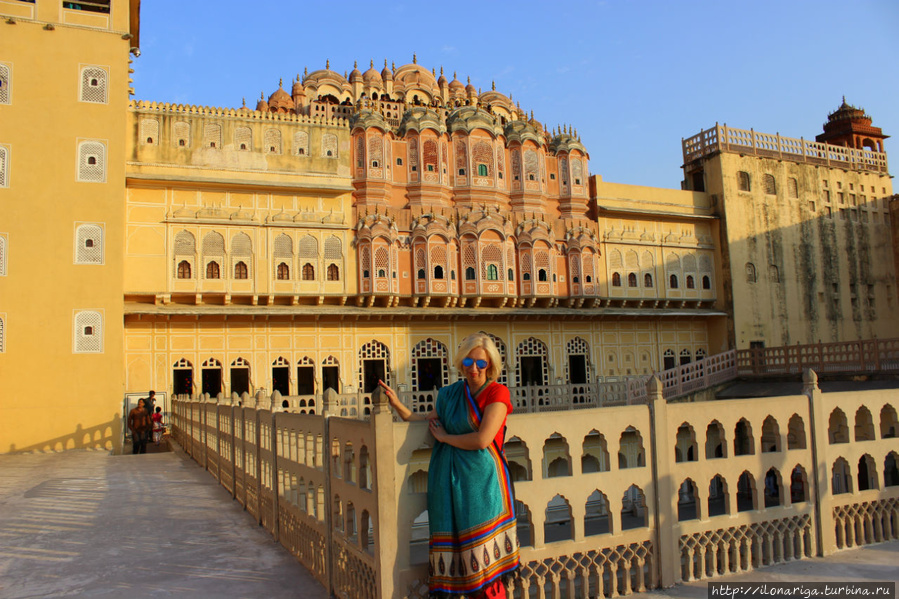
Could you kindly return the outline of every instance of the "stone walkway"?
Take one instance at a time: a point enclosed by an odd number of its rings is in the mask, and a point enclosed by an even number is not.
[[[165,597],[281,598],[324,599],[328,594],[297,561],[245,512],[209,474],[180,452],[111,456],[105,452],[77,450],[55,454],[0,455],[0,598],[9,599],[48,597],[111,597],[133,599]],[[716,580],[731,582],[806,582],[899,581],[899,543],[894,542],[761,569]],[[634,596],[707,599],[707,583],[699,582]]]

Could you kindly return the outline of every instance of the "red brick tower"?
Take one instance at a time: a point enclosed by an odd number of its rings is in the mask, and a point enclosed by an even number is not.
[[[824,133],[816,136],[816,141],[856,149],[867,149],[884,153],[883,140],[890,136],[883,135],[881,128],[872,126],[872,120],[863,109],[852,106],[847,103],[844,95],[842,105],[834,112],[828,115],[828,120],[824,125]]]

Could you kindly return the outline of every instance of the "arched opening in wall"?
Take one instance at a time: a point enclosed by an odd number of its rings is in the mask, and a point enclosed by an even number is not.
[[[340,499],[339,495],[335,495],[332,504],[333,511],[332,516],[334,528],[336,532],[341,533],[343,532],[344,520],[343,505]]]
[[[543,478],[572,476],[571,460],[569,446],[566,439],[558,433],[554,433],[544,442],[543,453]]]
[[[290,362],[284,358],[280,356],[272,363],[272,392],[277,391],[283,396],[290,396]]]
[[[776,420],[769,414],[765,419],[762,426],[761,447],[762,453],[777,452],[781,451],[781,438],[779,432],[779,426]]]
[[[297,362],[297,372],[296,395],[303,395],[305,396],[314,395],[315,391],[315,365],[313,360],[306,355]]]
[[[569,540],[573,540],[573,524],[570,505],[564,496],[557,494],[548,503],[545,511],[544,528],[544,542],[549,543]]]
[[[511,479],[514,482],[531,480],[531,463],[527,446],[520,438],[513,436],[504,443],[503,451],[507,460]]]
[[[250,392],[250,377],[249,362],[241,357],[239,357],[230,364],[230,378],[231,392],[240,395]]]
[[[632,468],[645,466],[645,454],[641,435],[638,429],[632,426],[628,426],[622,434],[619,441],[618,465],[620,469]]]
[[[371,467],[369,453],[366,445],[362,445],[360,448],[359,457],[359,487],[370,491],[372,487]]]
[[[791,504],[803,503],[808,501],[808,486],[807,473],[801,465],[797,464],[791,472],[790,485],[790,492]]]
[[[737,423],[735,427],[734,450],[735,456],[746,455],[754,455],[754,443],[751,426],[749,422],[745,418],[741,418]]]
[[[621,287],[621,277],[620,273],[616,272],[615,271],[612,275],[612,286],[615,287]]]
[[[645,502],[645,496],[642,490],[636,485],[631,485],[625,492],[622,499],[621,526],[621,530],[628,530],[647,526],[648,517]]]
[[[799,449],[806,449],[806,438],[803,419],[797,414],[793,414],[790,419],[788,425],[788,450]]]
[[[547,384],[547,360],[548,352],[546,344],[534,337],[530,337],[519,344],[516,351],[518,363],[517,375],[518,379],[517,386],[521,387],[528,386],[543,386]]]
[[[702,277],[701,283],[703,291],[704,290],[710,290],[711,288],[711,283],[710,278],[707,274]]]
[[[709,486],[709,493],[707,502],[708,508],[708,517],[712,517],[727,514],[730,512],[728,491],[725,479],[719,475],[715,475],[711,480]]]
[[[474,268],[475,267],[467,267],[465,270],[465,280],[469,281],[471,280],[475,280],[476,278],[476,272]]]
[[[846,415],[840,408],[836,408],[830,413],[828,428],[829,443],[834,444],[849,443],[849,438],[848,421]]]
[[[884,461],[884,487],[899,486],[899,454],[893,451],[887,455]]]
[[[691,275],[686,275],[685,285],[687,289],[695,289],[695,281],[693,276]]]
[[[290,271],[289,266],[284,262],[280,262],[277,267],[277,280],[290,280]]]
[[[349,442],[344,445],[342,458],[343,466],[343,477],[346,483],[357,484],[357,473],[354,449],[352,443]]]
[[[295,497],[297,506],[302,513],[307,513],[307,492],[305,480],[301,476],[295,489]]]
[[[587,384],[592,377],[590,372],[589,357],[590,346],[585,340],[579,337],[575,337],[568,342],[566,346],[568,362],[567,363],[567,379],[569,384],[580,385]],[[584,396],[576,395],[571,398],[574,403],[580,403]]]
[[[346,506],[345,519],[345,533],[348,540],[355,541],[358,539],[358,531],[355,510],[355,508],[352,502],[348,502]]]
[[[858,491],[875,490],[879,488],[879,481],[876,469],[876,464],[873,458],[869,454],[865,454],[859,459],[858,468]]]
[[[310,263],[305,263],[302,268],[302,280],[307,281],[311,281],[315,280],[315,271],[314,266]]]
[[[428,510],[423,510],[412,522],[410,541],[410,565],[422,565],[428,563],[429,553],[429,519]]]
[[[862,405],[857,411],[855,417],[855,441],[872,441],[876,439],[872,415],[870,411],[866,406]]]
[[[680,353],[680,365],[685,365],[691,363],[692,359],[691,353],[689,349],[683,349]]]
[[[374,554],[375,541],[375,534],[373,522],[367,510],[363,510],[360,519],[360,545],[363,550],[364,551],[372,555]]]
[[[755,266],[752,262],[747,262],[745,266],[746,280],[750,283],[755,283],[757,280],[757,271]]]
[[[737,512],[752,511],[757,509],[756,501],[756,491],[754,478],[749,472],[745,471],[739,477],[737,489]]]
[[[340,392],[339,377],[339,363],[333,355],[325,359],[322,363],[321,371],[322,377],[322,393],[324,394],[328,389],[332,389],[338,393]]]
[[[727,458],[726,449],[726,440],[723,426],[717,420],[713,420],[707,427],[705,452],[706,454],[706,459]]]
[[[193,395],[192,363],[183,358],[173,365],[173,395]]]
[[[685,422],[679,426],[676,434],[675,457],[675,462],[690,462],[698,460],[698,448],[693,427],[689,423]]]
[[[668,348],[664,351],[663,356],[663,370],[669,370],[675,368],[677,364],[676,361],[676,357],[673,349]]]
[[[840,457],[834,463],[832,467],[832,494],[835,495],[852,492],[852,481],[851,472],[848,463],[844,458]]]
[[[335,264],[329,264],[327,268],[326,276],[328,281],[340,281],[339,267]]]
[[[234,266],[234,279],[239,280],[244,280],[248,279],[248,268],[246,264],[242,261],[238,261]]]
[[[647,288],[653,288],[653,279],[651,274],[648,273],[644,275],[644,287]]]
[[[448,350],[444,344],[430,337],[416,344],[412,351],[412,378],[413,388],[417,391],[431,391],[440,389],[448,384]]]
[[[677,506],[678,522],[699,519],[699,507],[697,487],[691,478],[687,478],[681,484],[678,491],[678,499]]]
[[[678,289],[679,286],[678,279],[677,275],[673,274],[671,274],[669,278],[669,288],[672,289]]]
[[[771,468],[766,472],[765,479],[764,500],[765,508],[781,506],[783,504],[782,489],[782,478],[780,472],[775,468]]]
[[[606,472],[610,470],[610,463],[607,443],[603,435],[594,429],[585,436],[582,447],[582,456],[581,461],[582,473]]]
[[[428,474],[427,470],[416,470],[409,478],[409,493],[416,494],[427,493],[427,488]]]
[[[177,279],[188,279],[192,278],[191,270],[191,266],[189,262],[185,260],[183,260],[178,263],[177,270]]]
[[[390,385],[389,370],[389,351],[386,345],[376,340],[372,340],[364,345],[360,350],[359,357],[362,367],[360,370],[360,387],[363,393],[368,394],[372,393],[378,386],[378,381],[383,380],[386,384]]]
[[[594,490],[587,499],[585,507],[584,524],[584,536],[590,536],[604,534],[610,534],[612,530],[611,516],[609,510],[609,504],[607,496],[598,490]]]
[[[895,408],[889,404],[885,404],[881,410],[880,415],[880,425],[881,439],[895,438],[899,432],[899,419],[897,419],[897,413]]]
[[[751,191],[751,184],[750,177],[749,173],[740,170],[737,174],[737,183],[739,191]]]
[[[222,364],[214,358],[210,358],[202,363],[201,368],[202,394],[207,394],[211,397],[215,397],[222,392]]]
[[[434,267],[434,279],[437,280],[443,280],[445,277],[444,273],[444,269],[442,266],[438,265]]]
[[[533,547],[533,525],[528,506],[519,500],[514,500],[514,510],[516,517],[516,529],[520,547]]]
[[[637,277],[635,273],[629,273],[628,276],[628,287],[631,288],[635,288],[638,286],[637,281]]]

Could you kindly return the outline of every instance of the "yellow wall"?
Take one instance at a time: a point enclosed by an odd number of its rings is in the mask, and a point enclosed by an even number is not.
[[[130,38],[128,2],[114,2],[112,17],[61,9],[61,3],[0,3],[0,15],[16,15],[15,24],[3,23],[0,38],[0,61],[11,69],[11,104],[0,105],[0,142],[9,152],[8,186],[0,189],[0,231],[7,239],[7,275],[0,277],[1,311],[4,315],[4,346],[0,358],[0,452],[95,446],[112,448],[121,444],[123,308],[121,298],[123,270],[122,240],[125,136]],[[75,264],[75,228],[84,222],[103,226],[103,264]],[[100,333],[102,352],[74,353],[76,311],[93,310],[103,315]],[[105,182],[79,182],[78,144],[87,139],[105,145]],[[81,79],[84,66],[99,67],[107,77],[106,102],[81,102]],[[45,388],[47,379],[53,379],[52,391],[34,400],[35,389]]]

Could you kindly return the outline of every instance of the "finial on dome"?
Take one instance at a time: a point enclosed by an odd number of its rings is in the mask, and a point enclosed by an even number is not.
[[[304,67],[304,78],[308,76],[308,67]]]
[[[370,59],[370,68],[373,68],[373,59]],[[385,65],[386,67],[386,64]]]
[[[454,80],[458,79],[457,78],[457,74],[455,70],[453,74],[454,76]]]
[[[279,88],[283,88],[283,78],[279,78]]]
[[[296,82],[300,82],[300,77],[298,73],[296,76]]]
[[[468,76],[467,78],[467,82],[470,86],[470,76]]]
[[[326,59],[326,70],[330,70],[330,64],[329,59]]]
[[[530,118],[533,119],[534,119],[534,113],[532,109],[530,112]]]
[[[443,70],[443,66],[441,64],[440,73],[442,75],[444,74]]]
[[[391,63],[391,70],[395,72],[396,70],[395,63],[393,60]]]
[[[843,94],[842,99],[842,100],[845,105],[846,101],[845,94],[844,96]]]
[[[492,82],[492,91],[494,91],[496,90],[495,81],[494,79]]]
[[[384,68],[387,68],[387,64],[388,62],[386,58],[384,60]]]
[[[432,67],[432,76],[433,74],[436,78],[436,72],[434,67]]]
[[[245,98],[246,97],[242,98],[242,107],[245,108],[246,108],[246,103]]]
[[[265,99],[264,92],[265,91],[261,92],[260,99],[263,100]]]
[[[348,78],[348,74],[346,70],[345,70],[343,75],[344,79],[347,79]]]
[[[413,55],[413,64],[417,64],[417,56],[414,52]]]
[[[357,69],[357,61],[354,60],[354,69]]]

